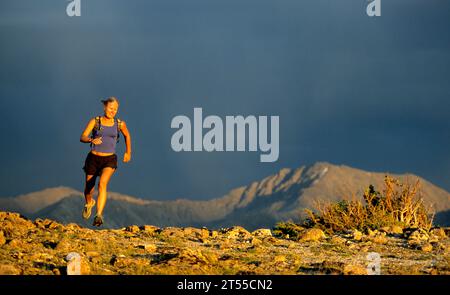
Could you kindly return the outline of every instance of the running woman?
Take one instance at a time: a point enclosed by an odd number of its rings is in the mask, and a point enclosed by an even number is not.
[[[107,197],[107,187],[111,177],[117,168],[117,157],[115,149],[119,136],[119,131],[124,135],[126,146],[126,151],[123,157],[123,163],[131,161],[131,137],[124,120],[115,119],[119,106],[118,98],[110,97],[102,101],[104,110],[104,115],[91,119],[87,125],[80,138],[81,143],[91,143],[91,149],[86,158],[83,168],[86,175],[86,180],[84,192],[85,200],[85,205],[83,209],[82,215],[84,219],[89,219],[92,209],[96,203],[93,197],[94,189],[97,177],[99,176],[97,206],[97,212],[93,223],[94,227],[103,225],[103,212]]]

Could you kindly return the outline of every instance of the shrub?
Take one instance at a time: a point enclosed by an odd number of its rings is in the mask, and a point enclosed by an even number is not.
[[[432,223],[434,216],[425,206],[422,198],[418,197],[420,186],[419,180],[416,181],[414,185],[400,183],[400,181],[387,175],[384,180],[384,188],[383,193],[377,192],[372,184],[365,191],[363,196],[365,204],[359,200],[345,200],[335,203],[316,204],[318,214],[310,210],[305,210],[309,216],[304,225],[311,226],[317,226],[322,228],[329,232],[340,231],[344,231],[350,229],[357,229],[361,231],[379,229],[383,227],[397,225],[403,228],[410,227],[418,227],[428,230],[432,227]]]
[[[274,236],[278,237],[287,238],[295,240],[297,240],[304,229],[304,228],[296,224],[291,221],[287,222],[281,222],[277,223],[275,227],[273,228],[273,232]]]

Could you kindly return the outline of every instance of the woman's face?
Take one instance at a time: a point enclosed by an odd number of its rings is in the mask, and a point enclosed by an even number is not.
[[[118,106],[119,107],[117,102],[109,102],[108,104],[104,106],[104,108],[105,116],[109,118],[114,118],[118,110]]]

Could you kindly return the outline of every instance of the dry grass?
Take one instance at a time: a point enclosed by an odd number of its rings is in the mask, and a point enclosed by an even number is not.
[[[317,203],[317,213],[307,209],[309,217],[305,224],[309,226],[318,226],[330,232],[335,232],[344,231],[350,229],[357,229],[363,231],[370,229],[379,229],[383,227],[396,225],[403,228],[412,227],[417,227],[429,230],[432,226],[434,215],[424,204],[423,200],[420,196],[420,183],[418,179],[413,185],[407,183],[403,184],[397,179],[386,176],[384,182],[384,189],[382,193],[378,192],[371,184],[365,191],[363,196],[365,204],[359,200],[345,200],[335,203]]]

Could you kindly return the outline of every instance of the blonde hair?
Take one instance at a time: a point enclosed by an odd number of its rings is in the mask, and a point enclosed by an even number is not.
[[[106,99],[100,101],[106,106],[107,104],[111,102],[116,102],[119,106],[119,102],[117,98],[112,96],[110,97],[109,97]]]

